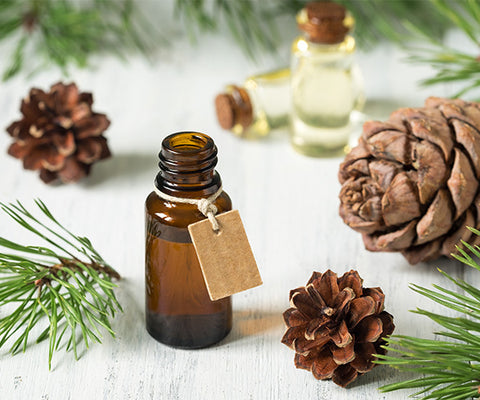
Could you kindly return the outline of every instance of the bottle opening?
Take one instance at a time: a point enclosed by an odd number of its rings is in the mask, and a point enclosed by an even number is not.
[[[163,143],[163,147],[168,151],[175,153],[180,153],[182,154],[189,153],[189,154],[202,152],[214,146],[213,140],[208,136],[204,134],[195,132],[181,132],[169,136],[165,139]]]
[[[215,186],[219,178],[214,169],[217,162],[217,149],[212,138],[207,135],[197,132],[186,131],[174,133],[168,136],[162,141],[162,148],[159,155],[159,163],[160,171],[156,179],[156,186],[170,194],[172,190],[202,190],[206,187],[212,186],[212,191],[219,185]]]

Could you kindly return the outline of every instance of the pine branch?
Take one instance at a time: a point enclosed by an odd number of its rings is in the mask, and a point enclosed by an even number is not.
[[[361,47],[366,48],[371,48],[380,41],[391,41],[397,43],[404,43],[411,34],[405,26],[404,21],[408,21],[415,26],[419,27],[431,38],[441,38],[449,26],[447,18],[436,10],[430,1],[402,0],[334,0],[344,5],[353,15],[355,19],[355,36]],[[277,0],[276,13],[294,15],[310,0]],[[452,3],[456,0],[448,0]]]
[[[72,65],[83,67],[87,65],[94,54],[111,54],[124,59],[132,52],[139,52],[147,57],[166,40],[143,16],[140,6],[132,0],[25,0],[0,0],[0,41],[10,38],[15,45],[11,55],[11,61],[3,73],[3,80],[9,79],[24,70],[28,73],[33,73],[53,64],[59,67],[66,75]],[[225,24],[234,40],[247,55],[253,59],[266,52],[275,52],[279,43],[279,15],[290,15],[293,26],[295,15],[309,0],[244,0],[240,1],[224,0],[175,0],[175,16],[181,20],[194,43],[199,33],[216,32]],[[447,9],[450,4],[455,4],[456,0],[433,0],[427,1],[405,0],[336,0],[345,5],[356,18],[356,36],[361,47],[369,47],[381,40],[388,40],[403,44],[407,36],[406,21],[422,31],[428,38],[437,39],[446,31],[452,19],[461,24],[471,20]],[[466,9],[478,20],[480,14],[477,0],[460,0],[466,2]],[[476,36],[476,30],[468,28],[470,37]]]
[[[430,36],[411,23],[406,24],[410,31],[416,34],[417,39],[426,45],[406,47],[410,54],[408,61],[415,63],[430,65],[436,72],[433,77],[421,81],[422,86],[429,86],[444,83],[455,83],[463,87],[455,93],[453,97],[467,96],[474,89],[480,87],[480,67],[479,54],[471,54],[460,51],[452,47],[445,46],[442,42]],[[460,0],[453,3],[446,0],[430,0],[436,8],[436,13],[442,15],[450,21],[450,25],[462,31],[476,46],[480,46],[480,0]]]
[[[13,340],[9,351],[13,354],[26,350],[32,330],[48,319],[48,325],[37,337],[37,343],[49,339],[49,354],[48,361],[50,370],[54,351],[65,345],[67,351],[72,350],[78,360],[78,347],[80,334],[87,349],[92,341],[101,343],[101,327],[115,337],[110,321],[118,311],[123,311],[113,291],[115,285],[111,279],[120,279],[120,275],[103,260],[87,238],[75,235],[58,222],[41,200],[34,201],[43,215],[43,219],[38,218],[27,210],[20,202],[8,204],[0,203],[1,209],[17,223],[48,243],[49,247],[25,246],[0,237],[0,311],[14,309],[11,313],[0,318],[0,347]]]
[[[64,74],[68,73],[69,66],[74,65],[81,67],[87,66],[91,56],[95,54],[112,54],[122,58],[132,52],[139,52],[148,56],[158,43],[159,36],[141,14],[138,8],[133,6],[133,0],[85,0],[80,2],[51,0],[1,0],[0,5],[0,40],[12,37],[17,43],[12,53],[10,64],[3,73],[3,80],[9,79],[25,69],[32,73],[42,65],[56,65],[61,68]],[[36,59],[39,61],[26,63],[25,59]],[[34,55],[29,53],[33,50]]]
[[[235,41],[250,58],[255,59],[258,54],[265,51],[272,52],[277,48],[278,42],[277,28],[274,21],[275,16],[269,12],[268,1],[244,0],[240,1],[222,0],[206,1],[202,0],[175,0],[175,15],[183,20],[192,42],[196,42],[197,32],[214,32],[218,30],[222,22],[226,23],[231,34]]]
[[[175,5],[176,16],[182,18],[193,42],[195,42],[199,32],[212,32],[217,31],[222,21],[226,23],[235,41],[250,58],[254,58],[258,53],[274,51],[278,45],[278,16],[287,15],[291,17],[293,25],[295,14],[310,0],[273,0],[260,2],[251,0],[236,1],[222,0],[209,1],[201,0],[176,0]],[[432,39],[439,40],[450,25],[449,18],[435,7],[433,0],[427,1],[405,0],[335,0],[344,5],[354,15],[356,23],[355,34],[360,46],[366,48],[371,48],[380,41],[386,40],[401,44],[415,35],[406,26],[410,24]],[[454,4],[456,0],[447,0],[449,4]]]
[[[419,308],[413,312],[427,317],[442,327],[441,331],[435,332],[439,339],[424,339],[408,336],[392,336],[386,340],[389,352],[397,355],[377,355],[379,364],[386,364],[402,371],[411,371],[419,373],[421,377],[384,386],[379,390],[386,392],[404,389],[419,389],[413,396],[421,396],[425,399],[447,400],[476,398],[480,397],[480,289],[460,279],[455,279],[443,271],[439,270],[443,276],[455,284],[459,291],[454,291],[435,285],[430,289],[415,285],[411,285],[411,289],[423,296],[457,313],[456,317],[450,317]],[[471,245],[462,241],[462,247],[456,247],[460,255],[453,255],[459,261],[480,271],[480,265],[477,260],[480,256],[480,247]],[[480,236],[480,231],[469,227],[473,233]]]

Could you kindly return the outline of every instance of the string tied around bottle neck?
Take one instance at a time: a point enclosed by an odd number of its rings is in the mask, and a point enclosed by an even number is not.
[[[199,199],[179,197],[169,195],[163,192],[154,185],[154,190],[157,195],[161,198],[168,201],[173,202],[196,205],[201,214],[208,218],[212,226],[213,231],[217,233],[220,231],[220,226],[215,216],[217,214],[218,210],[214,203],[216,199],[220,196],[223,191],[223,187],[222,186],[212,195],[207,198],[203,198]]]

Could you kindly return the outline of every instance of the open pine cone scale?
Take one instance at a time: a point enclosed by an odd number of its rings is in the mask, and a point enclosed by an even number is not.
[[[22,119],[14,122],[7,128],[7,132],[13,137],[14,141],[8,149],[9,154],[22,160],[25,169],[34,170],[40,170],[40,178],[47,183],[58,179],[64,182],[74,182],[89,174],[91,166],[94,162],[110,157],[110,153],[106,139],[102,135],[110,123],[106,116],[92,111],[93,99],[91,93],[80,93],[75,84],[64,85],[60,82],[51,87],[49,92],[34,88],[22,102],[20,109],[23,115]]]
[[[456,251],[455,246],[461,239],[471,243],[477,238],[465,226],[480,227],[480,216],[478,212],[480,169],[480,105],[459,100],[432,98],[427,99],[424,108],[406,108],[395,111],[386,122],[372,121],[365,123],[363,133],[358,145],[346,157],[339,170],[339,179],[342,184],[340,195],[340,215],[350,227],[362,233],[365,246],[370,251],[401,251],[411,264],[434,259],[442,255],[448,256]]]
[[[310,370],[317,379],[331,379],[339,385],[345,387],[358,376],[372,369],[375,365],[373,362],[375,353],[384,353],[382,338],[392,333],[394,328],[392,316],[384,311],[384,295],[380,288],[363,289],[361,279],[356,271],[351,270],[338,279],[336,274],[329,270],[322,274],[315,272],[306,286],[295,289],[290,292],[291,307],[284,312],[284,319],[288,328],[282,340],[284,344],[295,350],[295,365],[299,368]]]

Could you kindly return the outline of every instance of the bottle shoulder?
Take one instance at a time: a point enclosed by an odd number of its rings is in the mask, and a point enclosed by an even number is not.
[[[284,83],[289,81],[290,77],[290,69],[287,67],[279,69],[259,74],[250,76],[245,80],[244,85],[245,88],[250,91],[254,91],[259,88],[264,87],[268,87],[274,85],[280,85]]]
[[[293,41],[291,50],[294,56],[313,56],[317,55],[320,56],[333,53],[342,54],[350,54],[354,53],[356,46],[355,40],[353,36],[347,35],[343,42],[335,44],[326,44],[316,43],[309,41],[306,37],[302,36],[299,37]]]
[[[199,221],[205,219],[205,216],[200,212],[195,204],[188,204],[168,201],[160,198],[153,190],[148,196],[145,202],[145,212],[147,216],[162,224],[179,228],[186,228],[191,224]],[[232,203],[228,194],[224,190],[213,203],[217,208],[219,213],[223,213],[232,209]]]

